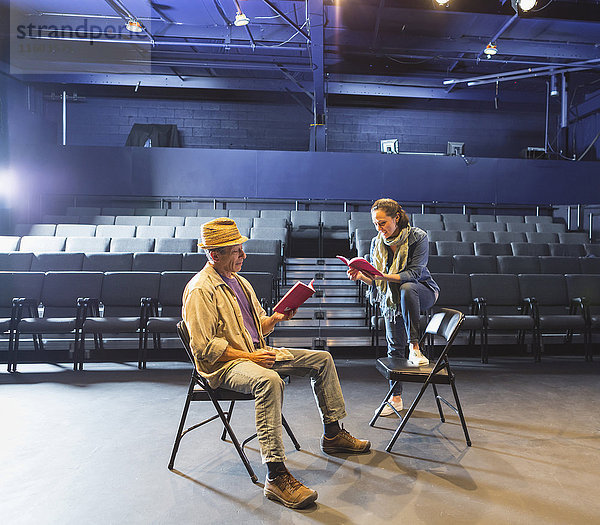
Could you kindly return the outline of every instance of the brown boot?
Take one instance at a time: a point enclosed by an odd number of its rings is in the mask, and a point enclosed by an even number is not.
[[[297,480],[286,470],[285,472],[280,474],[271,481],[267,475],[264,488],[264,494],[269,499],[278,501],[287,507],[298,509],[304,508],[311,504],[317,499],[318,495],[316,491],[310,489]]]
[[[342,428],[335,437],[329,438],[325,435],[322,436],[321,441],[321,447],[322,451],[328,454],[343,452],[348,453],[365,453],[370,450],[371,444],[369,440],[361,440],[354,437],[348,432]]]

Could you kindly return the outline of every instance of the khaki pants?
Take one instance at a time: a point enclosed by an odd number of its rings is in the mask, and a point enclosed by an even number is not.
[[[335,365],[329,352],[298,349],[288,349],[294,356],[294,360],[277,362],[271,370],[246,360],[237,363],[227,371],[221,387],[243,393],[252,393],[255,397],[255,412],[256,428],[263,462],[286,461],[282,437],[281,412],[282,407],[284,384],[279,374],[294,376],[310,377],[315,399],[324,423],[331,423],[339,420],[346,416],[344,401]],[[292,428],[294,419],[290,419]]]

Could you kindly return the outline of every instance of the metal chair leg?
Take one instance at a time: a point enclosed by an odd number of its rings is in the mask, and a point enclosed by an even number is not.
[[[183,435],[183,431],[193,392],[195,383],[193,379],[191,380],[187,395],[179,425],[175,441],[168,466],[169,470],[172,470],[177,452]]]
[[[435,399],[439,413],[441,422],[445,422],[445,419],[440,401],[440,397],[438,393],[437,388],[435,384],[432,384]]]
[[[467,445],[471,447],[471,442],[468,431],[466,423],[460,402],[456,388],[453,379],[450,383],[453,393],[456,404],[456,408],[461,422]]]

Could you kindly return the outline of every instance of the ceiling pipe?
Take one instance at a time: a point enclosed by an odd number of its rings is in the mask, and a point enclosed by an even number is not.
[[[540,72],[538,73],[533,73],[493,79],[469,82],[467,84],[468,87],[473,87],[486,84],[500,82],[510,81],[531,78],[542,77],[547,76],[551,73],[547,72]],[[581,67],[579,68],[572,68],[556,69],[555,72],[563,74],[568,72],[572,72],[583,71],[591,68]]]
[[[274,4],[268,0],[261,0],[266,4],[276,13],[280,16],[290,25],[298,32],[303,35],[309,43],[311,39],[307,32],[304,30],[293,21]]]
[[[496,81],[496,79],[501,79],[505,77],[512,77],[516,75],[522,75],[541,72],[548,72],[554,69],[558,70],[566,68],[571,68],[583,66],[592,66],[600,63],[600,58],[598,59],[593,59],[568,63],[567,64],[553,63],[552,65],[544,66],[537,68],[529,68],[502,73],[494,74],[484,75],[463,79],[454,79],[442,81],[444,85],[448,85],[462,83],[466,83],[489,79]],[[589,67],[583,67],[583,69],[589,69]]]

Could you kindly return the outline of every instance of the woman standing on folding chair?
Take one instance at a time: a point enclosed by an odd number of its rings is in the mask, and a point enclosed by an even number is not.
[[[370,286],[368,294],[372,304],[378,304],[385,322],[386,339],[388,348],[388,356],[404,357],[407,341],[409,345],[409,361],[419,366],[427,365],[429,361],[421,352],[419,345],[420,333],[420,312],[430,309],[438,299],[439,287],[433,279],[427,267],[429,252],[429,240],[426,232],[410,225],[408,216],[396,200],[386,198],[376,200],[371,209],[372,220],[379,234],[371,240],[370,261],[383,275],[377,276],[350,268],[347,273],[351,280],[361,280]],[[402,409],[402,385],[398,383],[390,402],[397,411]],[[395,415],[394,410],[387,404],[380,415],[385,416]]]

